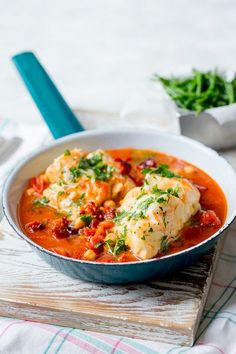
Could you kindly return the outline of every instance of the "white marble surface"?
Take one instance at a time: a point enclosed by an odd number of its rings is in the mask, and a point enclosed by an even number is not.
[[[216,67],[234,67],[236,59],[236,4],[235,0],[164,0],[67,0],[0,0],[0,116],[17,120],[39,120],[39,115],[17,76],[10,59],[11,55],[24,50],[33,50],[38,54],[52,75],[71,105],[86,109],[93,109],[111,111],[120,111],[132,94],[146,83],[153,72],[174,72],[182,68],[198,67],[203,68]]]

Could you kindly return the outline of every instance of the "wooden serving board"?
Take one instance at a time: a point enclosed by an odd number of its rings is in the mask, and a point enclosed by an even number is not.
[[[90,283],[70,278],[60,273],[49,266],[31,249],[29,245],[14,233],[4,219],[0,226],[0,315],[89,330],[133,337],[141,339],[155,340],[184,345],[192,345],[210,286],[220,247],[219,243],[194,266],[176,274],[167,280],[163,281],[153,281],[146,284],[136,284],[121,286],[102,285]]]

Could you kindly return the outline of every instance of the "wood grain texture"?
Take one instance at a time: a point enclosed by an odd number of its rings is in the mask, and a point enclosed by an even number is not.
[[[213,273],[220,247],[220,243],[206,255],[194,266],[176,274],[164,281],[154,281],[144,284],[136,284],[121,286],[88,283],[67,277],[47,265],[38,255],[34,253],[30,246],[15,234],[4,219],[0,227],[0,282],[1,286],[0,299],[0,315],[90,330],[145,339],[162,341],[185,345],[192,345],[209,289]]]

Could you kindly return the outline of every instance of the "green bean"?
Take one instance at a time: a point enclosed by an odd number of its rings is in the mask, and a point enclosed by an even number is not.
[[[154,81],[159,81],[163,86],[168,94],[176,103],[178,107],[188,110],[195,111],[197,116],[203,111],[209,108],[217,107],[227,105],[236,102],[236,74],[232,81],[227,81],[223,75],[219,74],[216,70],[204,72],[194,69],[192,71],[192,75],[186,78],[178,78],[174,77],[168,78],[161,77],[156,74],[152,77]]]

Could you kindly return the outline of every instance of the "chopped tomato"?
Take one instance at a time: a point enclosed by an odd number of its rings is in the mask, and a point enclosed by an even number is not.
[[[46,189],[48,185],[48,184],[45,180],[43,175],[40,175],[40,176],[32,178],[30,181],[30,184],[33,189],[39,194],[42,194],[45,188]]]
[[[127,262],[131,260],[128,258],[130,258],[129,255],[125,254],[127,253],[122,253],[118,258],[118,262]]]
[[[93,228],[97,228],[100,222],[100,220],[96,218],[92,220],[90,225],[92,229]]]
[[[126,160],[119,158],[115,158],[115,160],[117,164],[121,174],[123,175],[127,174],[126,175],[130,173],[131,169],[131,164]]]
[[[29,222],[29,223],[25,225],[26,229],[28,229],[31,233],[32,231],[32,233],[36,231],[43,230],[45,228],[45,224],[42,223],[37,221],[32,221],[34,222]]]
[[[98,214],[99,210],[99,209],[95,202],[91,201],[88,202],[81,208],[80,213],[83,214],[87,214],[94,215]]]
[[[156,161],[152,158],[148,158],[146,159],[137,166],[141,169],[149,168],[153,168],[156,167]]]
[[[131,178],[137,186],[142,186],[143,184],[144,179],[144,175],[140,172],[143,170],[138,167],[134,165],[132,165],[132,168],[129,174],[129,178],[130,176]]]
[[[198,184],[194,184],[194,185],[199,191],[200,192],[204,192],[208,190],[208,187],[203,186]]]
[[[67,238],[70,236],[70,232],[68,228],[69,224],[69,222],[66,218],[66,217],[61,218],[63,219],[58,219],[54,220],[52,228],[52,232],[53,236],[54,236],[59,239]]]
[[[100,253],[103,249],[103,245],[104,237],[101,235],[95,235],[90,238],[90,248],[94,250],[96,253]]]
[[[99,227],[106,229],[109,229],[113,227],[114,225],[113,221],[108,220],[106,221],[102,221],[99,225]]]
[[[103,216],[104,214],[104,219],[107,220],[111,220],[115,217],[116,211],[116,209],[115,208],[105,207],[104,213]]]
[[[217,227],[221,225],[221,222],[219,218],[213,210],[208,210],[206,211],[201,211],[200,214],[200,226],[206,227],[209,226]]]
[[[99,226],[96,231],[96,235],[98,235],[104,238],[105,236],[105,232],[106,234],[105,228],[103,228],[103,227],[99,225]]]
[[[96,228],[93,228],[85,227],[81,229],[80,228],[79,234],[87,237],[91,237],[91,236],[95,235],[96,231]]]

